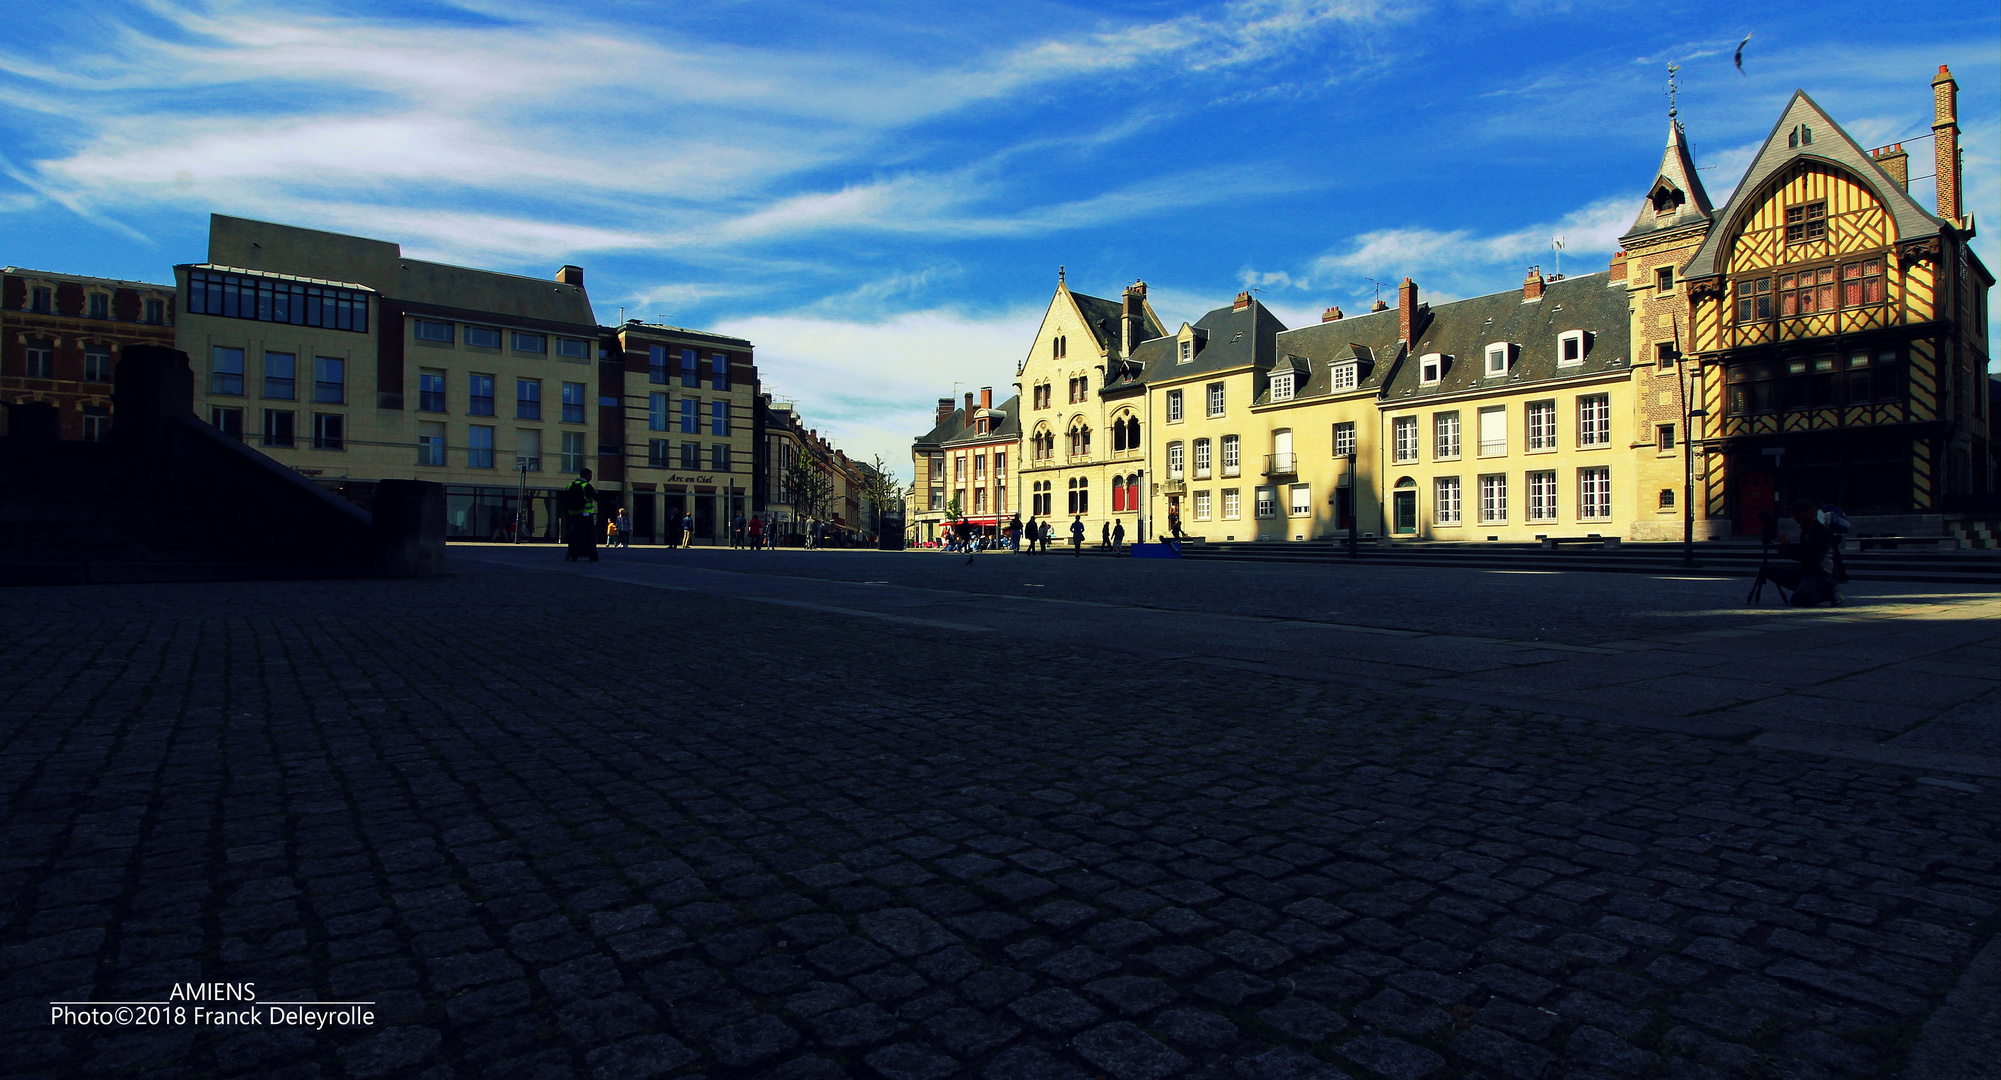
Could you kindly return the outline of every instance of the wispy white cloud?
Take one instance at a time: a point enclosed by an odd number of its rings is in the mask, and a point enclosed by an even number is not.
[[[1523,227],[1499,234],[1483,235],[1469,229],[1444,230],[1420,227],[1373,230],[1358,236],[1346,250],[1328,253],[1313,261],[1310,270],[1315,280],[1328,276],[1351,278],[1362,274],[1391,280],[1441,271],[1448,281],[1470,274],[1485,274],[1500,264],[1541,265],[1552,271],[1557,259],[1551,240],[1562,236],[1564,253],[1580,260],[1603,256],[1619,249],[1618,236],[1630,226],[1642,200],[1639,194],[1605,197],[1569,213],[1554,222]]]
[[[932,426],[935,399],[990,385],[999,401],[1013,395],[1012,374],[1041,321],[1042,310],[1025,308],[979,317],[945,309],[916,310],[876,322],[805,315],[772,315],[725,321],[714,329],[755,341],[757,365],[768,390],[782,398],[796,400],[807,423],[863,461],[878,453],[908,482],[910,441]]]

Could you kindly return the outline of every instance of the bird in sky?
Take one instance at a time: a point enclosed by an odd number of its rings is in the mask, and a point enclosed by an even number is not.
[[[1740,74],[1743,74],[1743,54],[1745,46],[1751,40],[1752,34],[1748,32],[1745,37],[1740,43],[1735,50],[1734,61],[1735,65]]]

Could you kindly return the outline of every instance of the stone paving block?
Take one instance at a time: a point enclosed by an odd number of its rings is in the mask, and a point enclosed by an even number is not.
[[[1390,1036],[1367,1035],[1341,1044],[1336,1051],[1345,1058],[1394,1080],[1419,1080],[1445,1066],[1445,1060],[1434,1052]]]
[[[1071,1044],[1082,1057],[1118,1080],[1161,1080],[1185,1071],[1193,1065],[1188,1059],[1149,1036],[1139,1027],[1127,1021],[1118,1021],[1097,1027],[1076,1036]]]

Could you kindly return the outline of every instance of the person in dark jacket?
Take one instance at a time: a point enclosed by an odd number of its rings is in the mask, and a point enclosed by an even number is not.
[[[1779,545],[1779,557],[1797,560],[1795,564],[1769,567],[1767,579],[1792,591],[1791,603],[1795,606],[1814,607],[1824,603],[1837,606],[1842,602],[1835,585],[1835,537],[1818,519],[1815,506],[1809,499],[1794,499],[1788,508],[1799,527],[1799,540]]]
[[[573,480],[563,494],[565,519],[566,561],[574,561],[586,557],[593,562],[599,561],[596,546],[598,495],[591,483],[593,472],[587,468],[581,470],[577,479]]]

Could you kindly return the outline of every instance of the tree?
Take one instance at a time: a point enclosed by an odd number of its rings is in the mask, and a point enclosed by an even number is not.
[[[809,452],[800,454],[785,467],[783,478],[790,502],[798,518],[824,518],[833,489],[832,479],[820,466],[814,455]]]
[[[891,472],[878,453],[865,468],[866,473],[862,486],[862,493],[865,500],[874,507],[878,515],[901,510],[906,490]]]

